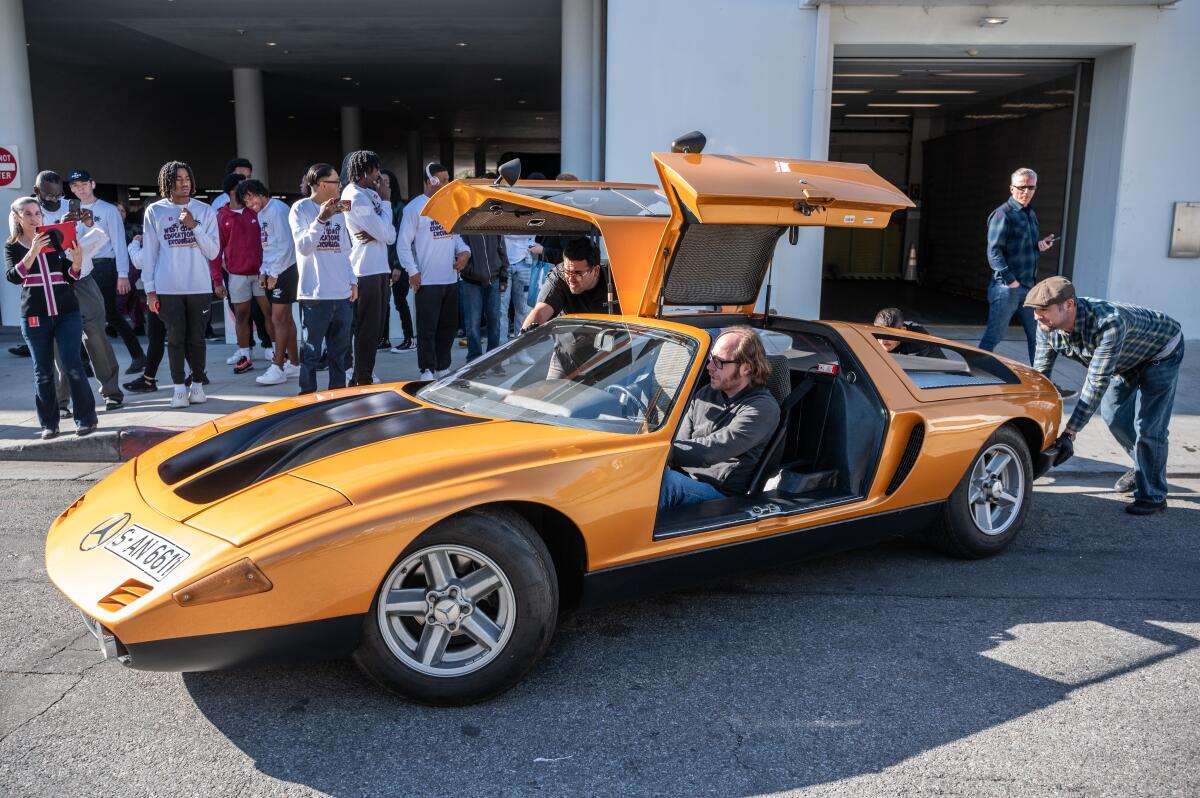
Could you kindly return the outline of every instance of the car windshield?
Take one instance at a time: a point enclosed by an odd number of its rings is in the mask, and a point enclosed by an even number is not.
[[[471,362],[456,372],[421,389],[417,394],[422,400],[450,409],[493,418],[630,434],[658,428],[664,423],[679,393],[699,344],[692,338],[645,326],[564,316],[530,331],[506,345]]]

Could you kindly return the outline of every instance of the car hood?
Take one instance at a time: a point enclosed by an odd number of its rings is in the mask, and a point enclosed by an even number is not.
[[[426,404],[392,387],[375,386],[299,397],[246,410],[187,431],[141,456],[137,463],[137,485],[142,497],[155,511],[239,546],[270,532],[324,512],[409,491],[420,491],[449,480],[473,478],[476,474],[518,467],[566,452],[581,452],[591,444],[626,437],[591,431],[491,419],[454,412]]]

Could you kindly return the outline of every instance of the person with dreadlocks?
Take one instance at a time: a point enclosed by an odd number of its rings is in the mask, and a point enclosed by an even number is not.
[[[392,225],[392,206],[382,200],[376,189],[381,177],[381,160],[373,151],[360,150],[348,154],[345,163],[348,182],[341,194],[346,227],[352,242],[350,261],[358,284],[358,295],[354,305],[353,334],[353,372],[350,376],[350,385],[368,385],[375,382],[374,369],[381,329],[382,311],[388,300],[391,269],[388,260],[387,249],[396,241],[396,228]]]
[[[212,293],[223,299],[225,292],[219,268],[213,269],[210,263],[221,252],[216,215],[208,205],[194,198],[195,180],[191,166],[179,161],[169,161],[161,169],[157,180],[161,199],[145,209],[142,249],[143,276],[148,308],[159,315],[166,329],[168,358],[173,386],[171,407],[180,408],[207,401],[201,384],[207,381],[205,329],[211,311]],[[185,360],[191,371],[191,386],[185,384]]]

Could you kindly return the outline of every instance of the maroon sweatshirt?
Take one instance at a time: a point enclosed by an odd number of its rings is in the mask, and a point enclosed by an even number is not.
[[[220,269],[222,265],[228,273],[239,275],[258,275],[261,267],[263,255],[262,251],[261,234],[256,212],[247,207],[238,212],[225,205],[218,210],[218,227],[221,252],[210,264],[216,279],[220,279]]]

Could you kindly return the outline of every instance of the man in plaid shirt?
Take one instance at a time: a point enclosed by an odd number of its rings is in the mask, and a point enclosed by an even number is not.
[[[1032,364],[1035,353],[1037,325],[1030,311],[1021,305],[1037,279],[1037,265],[1040,254],[1050,250],[1057,237],[1052,235],[1039,239],[1039,224],[1036,214],[1030,206],[1037,189],[1037,174],[1029,168],[1020,168],[1011,175],[1010,198],[992,212],[988,219],[987,250],[988,261],[993,272],[987,295],[989,306],[987,326],[979,347],[991,351],[1002,340],[1014,314],[1018,313],[1026,335],[1029,357]]]
[[[1072,440],[1098,409],[1116,440],[1133,457],[1136,467],[1117,482],[1117,490],[1133,488],[1135,501],[1124,508],[1132,514],[1147,515],[1166,508],[1166,466],[1168,451],[1168,429],[1184,348],[1180,323],[1162,313],[1142,307],[1076,296],[1073,285],[1064,277],[1051,277],[1037,284],[1029,293],[1024,305],[1031,308],[1039,326],[1034,368],[1048,377],[1059,353],[1089,368],[1079,398],[1062,434]]]

